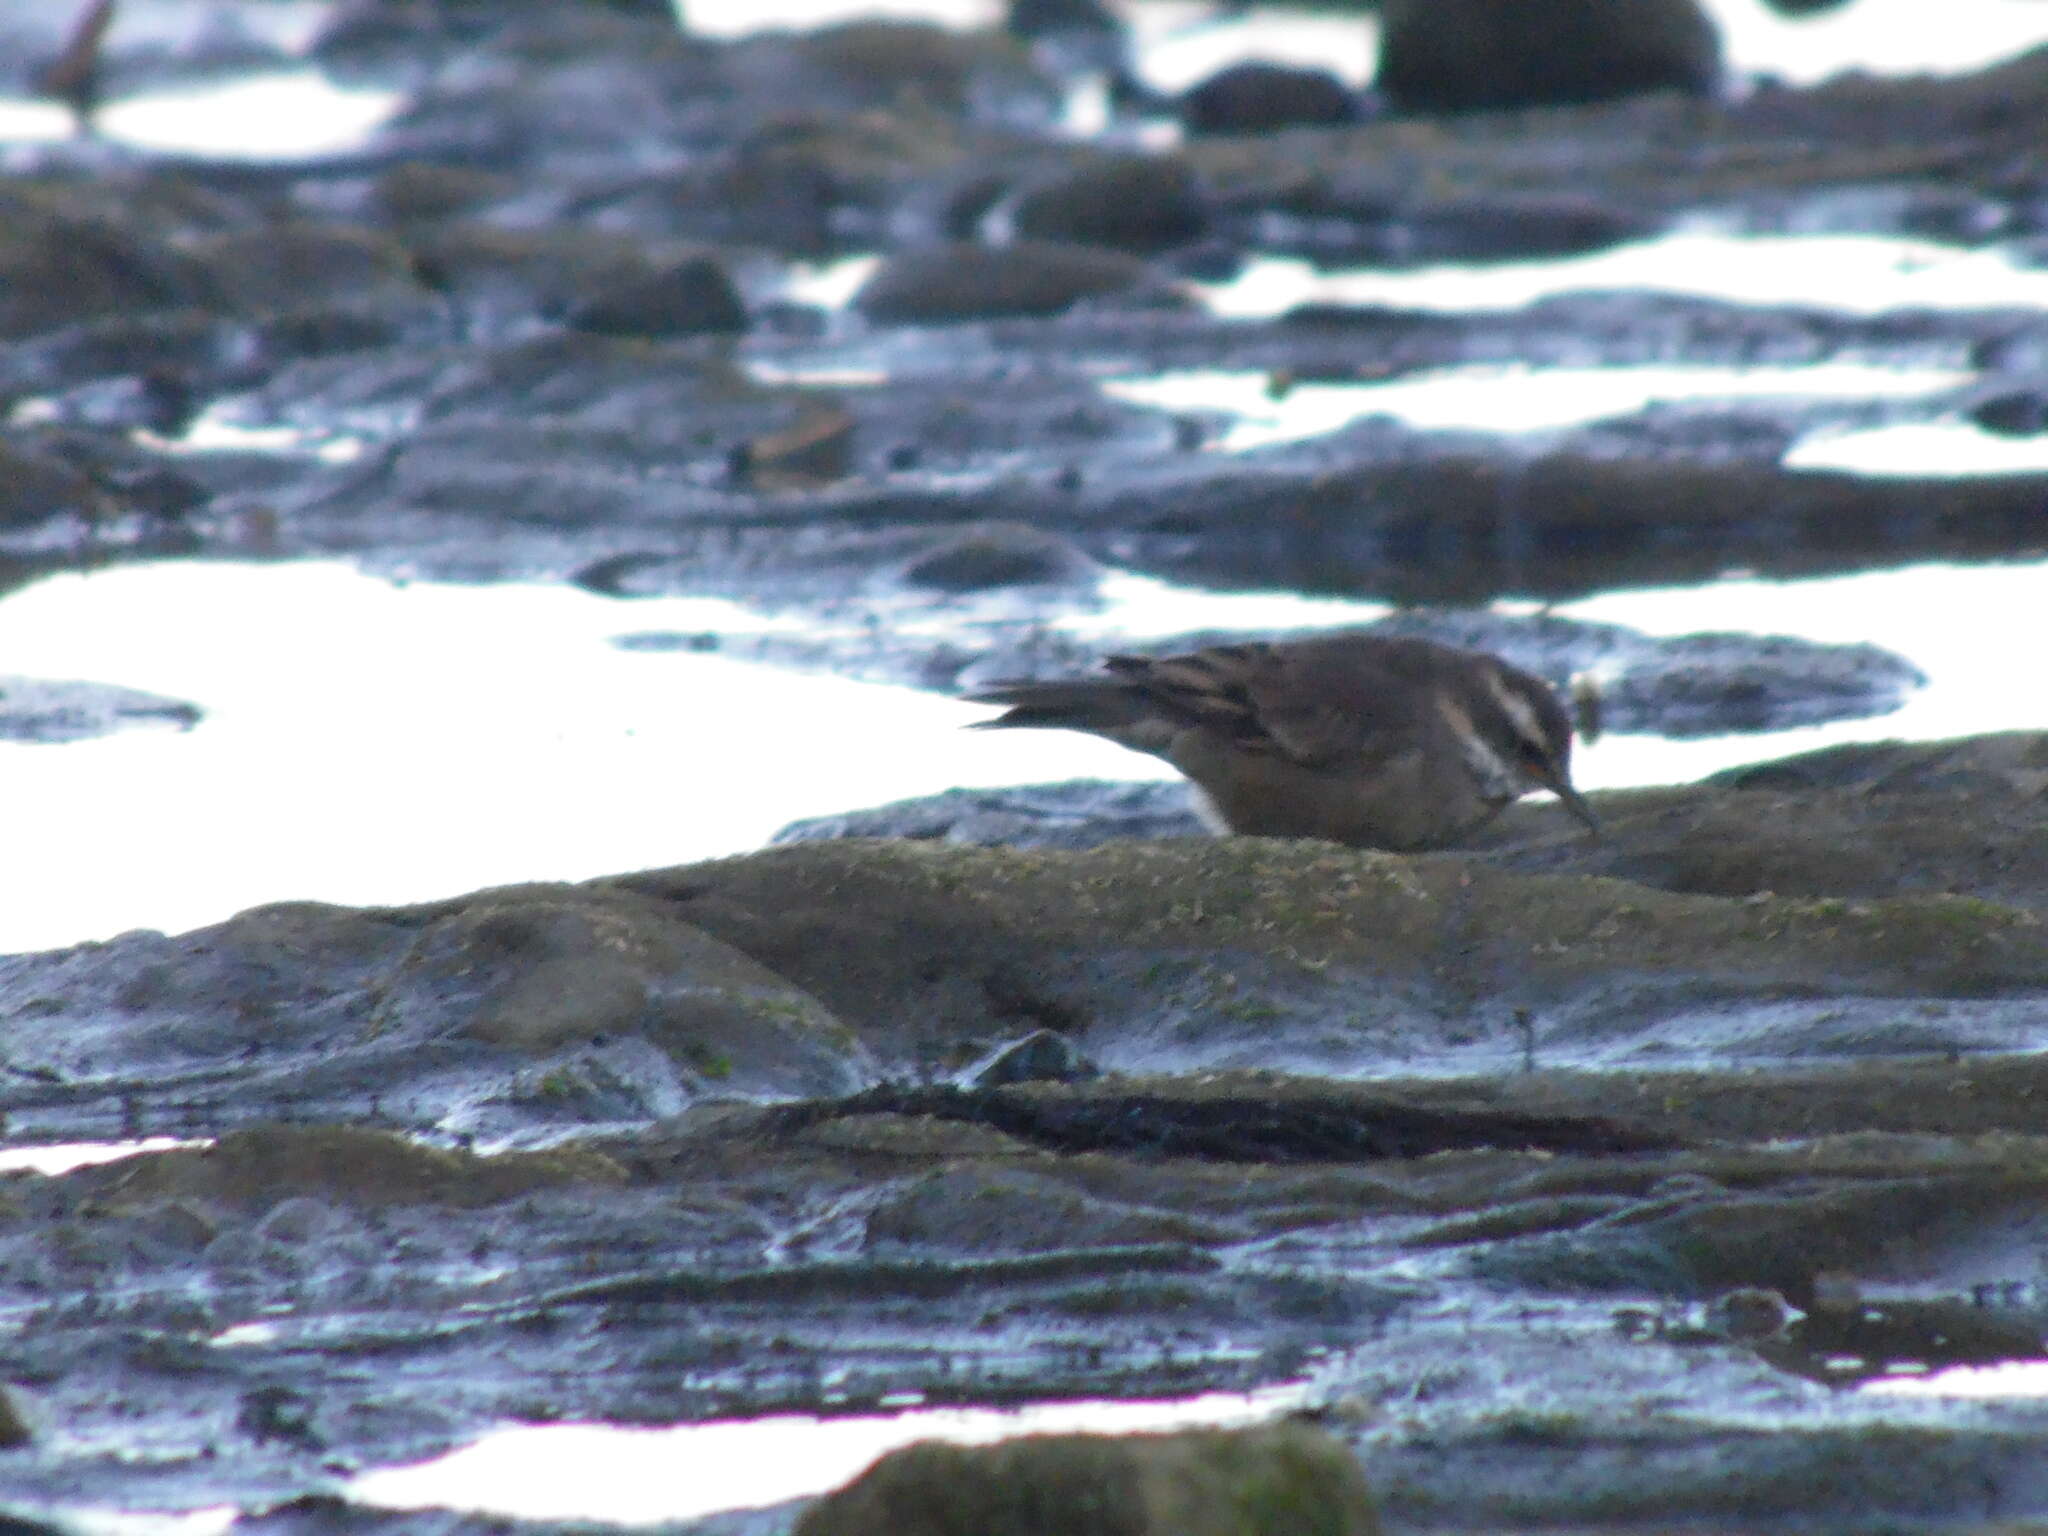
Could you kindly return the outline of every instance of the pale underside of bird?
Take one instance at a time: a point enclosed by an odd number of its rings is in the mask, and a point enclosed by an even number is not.
[[[1225,645],[1174,656],[1109,656],[1103,676],[1075,680],[1002,682],[968,698],[1010,708],[977,728],[1064,728],[1093,734],[1166,760],[1193,782],[1204,819],[1218,831],[1277,837],[1318,838],[1362,847],[1408,851],[1449,846],[1534,789],[1549,789],[1591,831],[1598,821],[1570,781],[1571,723],[1546,682],[1489,654],[1408,637],[1340,634],[1299,641]]]

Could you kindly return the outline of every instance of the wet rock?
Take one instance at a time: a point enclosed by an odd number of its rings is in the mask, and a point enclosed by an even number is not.
[[[394,974],[380,986],[369,1029],[455,1034],[535,1053],[618,1033],[639,1035],[700,1077],[740,1092],[758,1091],[765,1081],[794,1071],[789,1086],[816,1093],[848,1082],[845,1030],[816,1001],[731,949],[632,901],[589,904],[565,890],[537,887],[498,892],[424,926]]]
[[[1401,112],[1428,113],[1503,109],[1600,101],[1659,89],[1706,95],[1719,79],[1719,41],[1714,27],[1694,0],[1561,0],[1536,8],[1497,4],[1490,0],[1387,0],[1382,6],[1381,59],[1376,86]]]
[[[168,726],[181,730],[193,728],[203,716],[200,706],[139,691],[99,683],[0,676],[0,741],[58,743],[90,739],[133,726]]]
[[[1102,569],[1065,539],[1016,523],[989,523],[969,527],[939,540],[900,567],[898,576],[906,585],[944,592],[962,593],[1012,587],[1089,587],[1099,579]]]
[[[1966,929],[1978,900],[2036,909],[2048,868],[2034,830],[2048,796],[2048,743],[2030,733],[1929,745],[1844,748],[1719,775],[1709,785],[1678,791],[1645,791],[1615,797],[1609,847],[1581,849],[1573,865],[1670,889],[1738,896],[1767,892],[1854,903],[1897,891],[1954,897],[1948,913]]]
[[[500,200],[516,190],[513,179],[478,168],[425,161],[404,161],[392,167],[376,180],[371,194],[372,204],[381,222],[403,229],[440,222],[470,214],[478,208]]]
[[[734,450],[730,460],[734,476],[760,491],[791,492],[820,488],[845,478],[853,469],[855,418],[832,401],[805,401],[794,423],[783,429],[748,440]]]
[[[185,1106],[224,1102],[215,1066],[224,1052],[246,1048],[300,1113],[312,1105],[351,1106],[345,1114],[500,1137],[677,1112],[698,1098],[850,1091],[871,1080],[869,1053],[812,998],[640,898],[616,893],[586,901],[564,888],[522,887],[432,910],[356,913],[310,905],[267,908],[178,939],[136,934],[112,945],[7,961],[28,990],[13,995],[49,1032],[17,1036],[11,1061],[39,1074],[38,1099],[80,1105],[169,1092]]]
[[[588,0],[582,5],[554,6],[523,0],[501,5],[490,0],[439,0],[422,6],[401,0],[348,0],[325,17],[310,49],[312,56],[324,64],[349,70],[389,70],[485,44],[502,44],[522,33],[548,32],[558,37],[598,40],[616,36],[618,28],[606,25],[613,20],[643,28],[650,39],[675,33],[676,11],[666,0]]]
[[[1946,741],[1851,743],[1722,771],[1707,782],[1745,790],[1784,791],[1843,789],[1875,794],[1894,792],[1952,793],[1962,796],[2002,797],[2019,806],[2048,793],[2048,741],[2038,732],[2016,731]]]
[[[117,1166],[105,1176],[101,1199],[109,1209],[138,1208],[163,1201],[194,1200],[273,1211],[280,1203],[315,1196],[363,1209],[399,1204],[431,1204],[458,1207],[493,1204],[561,1185],[624,1183],[623,1170],[602,1155],[582,1149],[500,1154],[489,1158],[428,1147],[393,1134],[341,1126],[268,1126],[230,1133],[209,1147],[175,1151]]]
[[[1987,431],[2000,436],[2013,437],[2036,436],[2048,430],[2048,396],[2037,390],[2024,390],[1998,394],[1979,401],[1969,411],[1970,419]]]
[[[690,257],[575,307],[566,319],[573,328],[602,334],[624,336],[677,336],[709,332],[736,333],[748,329],[747,312],[737,290],[721,263],[709,256]]]
[[[926,189],[983,148],[972,129],[908,105],[900,110],[828,110],[811,102],[794,111],[783,93],[764,80],[753,87],[773,96],[772,111],[708,153],[694,152],[680,164],[593,189],[579,215],[610,229],[656,239],[731,247],[766,246],[795,255],[815,257],[898,243],[918,227],[905,207],[926,197]]]
[[[957,243],[895,254],[876,270],[854,298],[854,306],[876,323],[930,324],[997,316],[1058,314],[1084,299],[1136,293],[1151,280],[1151,268],[1135,257],[1106,250],[1032,242],[996,248]]]
[[[807,1509],[794,1527],[798,1536],[1030,1536],[1054,1529],[1080,1536],[1270,1536],[1311,1531],[1336,1536],[1377,1536],[1380,1526],[1363,1475],[1344,1444],[1320,1430],[1289,1424],[1233,1432],[1198,1431],[1162,1436],[1030,1436],[976,1449],[928,1442],[890,1453],[859,1479]]]
[[[22,209],[17,204],[0,224],[0,339],[22,337],[103,317],[206,303],[215,295],[204,263],[161,239],[102,219],[59,211]]]
[[[32,527],[65,516],[91,520],[111,510],[112,502],[73,465],[36,442],[0,438],[0,530]]]
[[[230,312],[249,315],[304,307],[311,296],[323,302],[347,296],[407,300],[420,296],[405,249],[392,238],[361,229],[300,222],[227,233],[189,244],[186,252],[208,272],[217,305]]]
[[[171,370],[153,368],[143,372],[96,380],[40,401],[45,419],[64,426],[108,430],[142,430],[161,436],[178,436],[187,429],[198,405],[185,375]]]
[[[1936,526],[1952,551],[2034,548],[2043,476],[1867,476],[1821,470],[1789,473],[1776,466],[1744,461],[1615,457],[1574,442],[1546,452],[1497,456],[1441,439],[1423,461],[1402,459],[1395,442],[1408,434],[1367,421],[1289,456],[1208,469],[1200,484],[1183,482],[1164,507],[1159,485],[1118,491],[1089,512],[1137,524],[1124,561],[1193,582],[1250,586],[1248,566],[1284,583],[1312,570],[1318,591],[1370,591],[1408,603],[1467,603],[1479,592],[1543,592],[1558,596],[1629,583],[1628,570],[1655,564],[1662,580],[1712,579],[1745,561],[1785,572],[1868,568],[1896,528]],[[1370,564],[1374,574],[1364,586],[1352,586],[1346,574]],[[1846,549],[1867,540],[1868,557],[1859,563]],[[1156,481],[1174,472],[1171,463],[1154,466]],[[1635,509],[1656,505],[1654,524]]]
[[[1030,1254],[1067,1246],[1097,1247],[1216,1242],[1228,1230],[1219,1223],[1096,1197],[1059,1179],[1019,1169],[933,1174],[889,1196],[869,1214],[866,1229],[867,1244],[877,1251],[906,1246],[989,1254]]]
[[[1423,1159],[1447,1152],[1486,1148],[1582,1154],[1669,1150],[1680,1143],[1672,1137],[1599,1117],[1527,1114],[1496,1107],[1428,1106],[1342,1089],[1323,1093],[1303,1082],[1282,1093],[1243,1091],[1225,1075],[1205,1077],[1196,1091],[1126,1091],[1115,1081],[1073,1093],[1050,1087],[1010,1092],[945,1087],[922,1089],[884,1085],[836,1102],[775,1107],[766,1112],[772,1124],[812,1133],[817,1125],[885,1116],[962,1121],[998,1130],[1014,1143],[1067,1153],[1148,1153],[1250,1165],[1375,1162],[1388,1159]]]
[[[878,807],[797,821],[775,833],[773,844],[847,838],[883,837],[934,840],[982,846],[1081,849],[1117,840],[1209,836],[1207,829],[1192,810],[1184,782],[1126,783],[1075,781],[1070,783],[994,789],[958,789]]]
[[[504,1136],[678,1111],[705,1098],[848,1093],[885,1071],[953,1072],[1024,1028],[1051,1028],[1108,1069],[1212,1068],[1245,1062],[1381,1073],[1404,1061],[1493,1064],[1539,1049],[1551,1060],[1713,1050],[1763,1060],[1917,1049],[2015,1049],[2039,1031],[2023,997],[2048,985],[2048,944],[2035,912],[1988,897],[1878,895],[1854,900],[1762,895],[1754,882],[1785,867],[1788,829],[1825,821],[1797,804],[1748,821],[1749,873],[1720,877],[1746,894],[1727,900],[1573,875],[1509,873],[1452,856],[1408,860],[1255,839],[1181,840],[1054,855],[874,842],[819,843],[580,887],[519,888],[429,907],[357,913],[310,906],[262,909],[180,940],[134,935],[111,944],[0,962],[15,1082],[0,1106],[44,1116],[126,1101],[135,1114],[260,1115],[221,1063],[248,1056],[301,1113],[321,1105]],[[1638,824],[1668,841],[1669,816],[1632,817],[1609,796],[1610,847],[1581,854],[1554,807],[1528,808],[1526,858],[1659,872]],[[1743,869],[1739,805],[1691,845],[1729,871]],[[1981,822],[1947,805],[1963,852],[1982,844]],[[1675,884],[1689,878],[1668,853],[1661,872]]]
[[[0,1388],[0,1450],[11,1450],[27,1445],[33,1438],[27,1420],[10,1392]]]
[[[1390,258],[1403,262],[1524,259],[1592,253],[1628,241],[1648,238],[1659,232],[1659,220],[1641,210],[1568,195],[1509,194],[1470,198],[1421,196],[1405,198],[1390,208],[1379,236]]]
[[[1260,61],[1246,61],[1221,70],[1187,91],[1175,105],[1186,132],[1196,135],[1236,135],[1269,133],[1295,127],[1333,126],[1354,121],[1361,113],[1357,95],[1332,73],[1324,70],[1289,66]]]
[[[1675,738],[1782,729],[1801,724],[1886,713],[1924,685],[1926,678],[1902,658],[1874,646],[1842,646],[1822,651],[1796,641],[1773,642],[1769,637],[1696,635],[1682,638],[1664,657],[1643,657],[1598,687],[1600,713],[1610,729],[1643,730]]]
[[[1004,25],[1010,32],[1021,37],[1034,38],[1060,33],[1091,32],[1122,35],[1123,23],[1099,0],[1011,0],[1006,7]]]
[[[1151,256],[1201,239],[1206,230],[1208,211],[1188,165],[1174,156],[1109,158],[1031,186],[999,213],[1022,239],[1072,246],[1103,247]]]
[[[657,274],[643,241],[603,231],[558,228],[508,229],[486,224],[458,221],[409,233],[412,263],[421,283],[457,302],[487,332],[538,316],[557,317],[603,303],[610,294],[654,287]]]
[[[1058,101],[1052,83],[1038,74],[1023,43],[998,31],[958,31],[919,21],[853,20],[800,33],[765,34],[737,44],[732,68],[736,79],[785,112],[793,102],[808,110],[862,112],[883,109],[988,121],[1049,121]]]
[[[1038,1029],[1018,1040],[1004,1044],[962,1071],[960,1078],[962,1085],[971,1088],[990,1088],[1037,1081],[1062,1082],[1086,1081],[1100,1075],[1100,1069],[1063,1037],[1050,1029]]]
[[[1979,1366],[2039,1359],[2048,1345],[2048,1320],[2038,1305],[1995,1308],[1985,1300],[1893,1298],[1880,1301],[1853,1294],[1835,1298],[1818,1285],[1803,1314],[1793,1319],[1763,1346],[1768,1359],[1791,1371],[1837,1385],[1851,1385],[1930,1367]]]
[[[1979,897],[1897,896],[1851,902],[1764,896],[1734,900],[1672,895],[1628,883],[1505,875],[1467,858],[1399,860],[1256,838],[1118,845],[1076,854],[1020,854],[906,843],[824,843],[777,848],[696,877],[628,877],[628,888],[694,890],[679,913],[817,995],[886,1057],[944,1058],[965,1038],[1000,1036],[1019,1013],[1063,1032],[1106,1067],[1187,1070],[1250,1061],[1356,1071],[1422,1053],[1444,1065],[1470,1050],[1497,1060],[1534,1040],[1597,1054],[1625,1010],[1629,1052],[1716,1037],[1729,1049],[1855,1051],[1876,1025],[1901,1018],[1893,998],[1971,995],[1986,1001],[1928,1017],[1923,1028],[1973,1050],[2031,1037],[2021,997],[2048,982],[2048,940],[2029,909]],[[1546,859],[1583,840],[1564,835],[1562,810],[1532,806],[1524,826]],[[1774,1003],[1770,1030],[1754,1034],[1734,999],[1795,996],[1810,985],[1830,995],[1827,1004]],[[1235,957],[1228,966],[1199,958],[1220,948]]]

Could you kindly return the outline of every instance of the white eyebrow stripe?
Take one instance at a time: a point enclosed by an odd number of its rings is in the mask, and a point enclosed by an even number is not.
[[[1435,701],[1438,712],[1450,728],[1469,771],[1484,790],[1515,779],[1515,771],[1479,730],[1468,712],[1450,696],[1444,694]]]
[[[1526,740],[1547,749],[1549,745],[1539,719],[1533,707],[1527,699],[1507,688],[1499,673],[1489,669],[1484,674],[1487,688]]]

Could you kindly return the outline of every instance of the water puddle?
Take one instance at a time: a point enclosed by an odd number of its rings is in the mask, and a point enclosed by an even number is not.
[[[1997,248],[1965,248],[1928,241],[1861,235],[1730,233],[1696,221],[1658,238],[1576,256],[1481,265],[1442,264],[1393,269],[1320,270],[1304,259],[1271,257],[1251,261],[1233,280],[1200,288],[1212,312],[1227,318],[1273,318],[1303,304],[1382,305],[1438,312],[1515,309],[1549,297],[1575,292],[1628,291],[1689,295],[1754,305],[1798,306],[1868,315],[1892,309],[1981,310],[2012,306],[2048,308],[2048,269],[2024,266]]]
[[[1781,460],[1787,468],[1843,470],[1870,476],[1975,476],[2048,472],[2048,433],[2017,437],[1995,434],[1963,420],[1895,424],[1850,432],[1818,434],[1794,446]]]
[[[650,1430],[583,1424],[505,1428],[433,1462],[366,1473],[348,1486],[348,1495],[359,1503],[395,1509],[453,1508],[532,1520],[584,1520],[637,1525],[684,1519],[819,1494],[849,1481],[884,1453],[923,1440],[980,1445],[1029,1433],[1131,1433],[1238,1426],[1262,1422],[1307,1402],[1307,1388],[1287,1385],[1246,1394],[1215,1393],[1179,1400],[1051,1403],[1016,1409],[948,1408],[884,1415],[824,1419],[793,1415]]]
[[[185,1512],[147,1511],[128,1511],[92,1508],[66,1508],[56,1513],[62,1522],[61,1528],[81,1536],[220,1536],[231,1529],[241,1517],[241,1511],[232,1506],[217,1506]]]
[[[1866,1395],[1911,1398],[1994,1400],[2048,1397],[2048,1359],[2030,1359],[1979,1366],[1956,1366],[1923,1374],[1891,1375],[1862,1382],[1860,1390]]]
[[[1894,713],[1872,719],[1840,721],[1754,736],[1675,740],[1644,736],[1609,736],[1587,753],[1575,773],[1582,788],[1684,783],[1723,769],[1834,745],[1889,740],[1935,740],[1990,731],[2043,727],[2037,699],[2015,697],[2008,670],[1986,662],[1987,657],[2037,655],[2048,642],[2048,614],[2039,600],[2048,568],[2036,563],[2005,566],[1921,566],[1891,571],[1785,582],[1738,579],[1698,587],[1604,594],[1555,607],[1559,616],[1628,625],[1650,635],[1671,636],[1706,631],[1780,634],[1828,643],[1877,643],[1904,655],[1928,676],[1928,684]]]
[[[1226,411],[1238,420],[1207,447],[1232,452],[1324,435],[1368,416],[1385,416],[1419,429],[1524,432],[1558,429],[1630,414],[1663,402],[1711,399],[1829,399],[1911,398],[1959,387],[1973,375],[1946,369],[1896,369],[1837,362],[1821,366],[1748,368],[1693,366],[1583,368],[1475,367],[1430,371],[1380,383],[1298,384],[1278,390],[1269,374],[1257,371],[1194,370],[1104,381],[1103,392],[1126,401],[1171,411]]]
[[[683,7],[689,32],[709,38],[729,38],[757,32],[813,29],[858,20],[919,20],[961,31],[1000,25],[1004,7],[996,0],[686,0]]]
[[[647,600],[628,607],[568,587],[397,587],[340,564],[169,563],[47,578],[0,602],[0,648],[24,675],[111,679],[199,705],[204,715],[188,733],[123,732],[58,748],[0,742],[12,803],[37,811],[14,822],[8,896],[0,896],[0,953],[60,945],[145,926],[179,932],[263,902],[303,898],[360,904],[416,901],[525,880],[576,879],[756,848],[787,820],[956,787],[1092,774],[1147,777],[1152,764],[1099,741],[1003,743],[958,728],[984,712],[919,691],[801,674],[699,653],[643,654],[615,647],[611,637],[642,625],[686,632],[761,630],[769,622],[737,605],[710,599]]]
[[[1098,611],[1071,615],[1057,621],[1054,627],[1111,641],[1170,635],[1205,628],[1254,630],[1310,626],[1342,627],[1369,624],[1394,611],[1389,604],[1339,598],[1305,596],[1289,592],[1206,592],[1127,572],[1109,572],[1098,589],[1103,605]]]
[[[174,453],[244,452],[286,455],[299,453],[329,464],[350,463],[360,457],[367,446],[362,437],[343,432],[319,434],[291,425],[243,425],[234,420],[230,409],[216,408],[199,414],[179,438],[167,439],[142,431],[135,435],[143,445]]]
[[[1952,0],[1941,7],[1939,25],[1931,26],[1924,0],[1862,0],[1810,17],[1786,17],[1758,0],[1705,0],[1706,8],[1721,31],[1724,55],[1735,72],[1765,74],[1796,84],[1810,84],[1850,70],[1879,75],[1955,74],[1985,67],[2048,42],[2048,21],[2037,0]]]
[[[188,1140],[159,1136],[132,1141],[109,1143],[74,1143],[0,1149],[0,1174],[25,1170],[51,1176],[60,1175],[74,1170],[182,1147],[212,1145],[210,1139]]]
[[[337,155],[361,148],[402,104],[402,95],[392,91],[339,86],[314,69],[303,69],[170,90],[108,102],[95,120],[102,138],[144,150],[220,158],[272,161]],[[74,130],[69,112],[52,102],[0,100],[0,143],[46,143],[70,139]]]
[[[1328,70],[1355,88],[1368,84],[1378,64],[1378,20],[1362,13],[1267,7],[1232,8],[1183,0],[1154,0],[1127,10],[1136,74],[1156,91],[1178,94],[1225,68],[1252,60]]]

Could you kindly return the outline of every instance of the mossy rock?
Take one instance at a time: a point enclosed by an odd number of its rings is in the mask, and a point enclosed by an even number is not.
[[[889,1454],[853,1483],[816,1503],[796,1524],[797,1536],[1132,1536],[1377,1536],[1379,1525],[1362,1473],[1344,1445],[1320,1430],[1292,1423],[1254,1429],[1120,1437],[1084,1434],[1031,1436],[975,1448],[926,1441]]]

